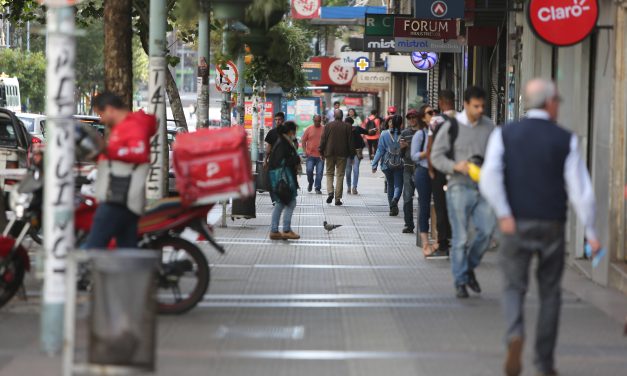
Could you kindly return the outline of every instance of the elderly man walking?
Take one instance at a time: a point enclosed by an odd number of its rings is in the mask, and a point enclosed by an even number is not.
[[[565,259],[565,224],[567,216],[567,201],[571,202],[584,225],[587,239],[595,255],[601,247],[594,229],[595,215],[595,200],[589,174],[579,154],[577,137],[557,124],[560,99],[554,82],[542,79],[534,79],[526,85],[524,97],[528,110],[526,118],[498,129],[491,135],[481,176],[480,188],[483,195],[496,212],[502,237],[500,249],[500,262],[504,277],[503,306],[506,323],[507,356],[504,368],[507,376],[518,376],[522,370],[521,359],[524,337],[523,305],[528,285],[530,263],[534,255],[538,255],[538,264],[536,272],[540,304],[536,333],[534,362],[539,376],[556,375],[554,353],[557,338],[561,301],[561,281]]]
[[[343,193],[343,182],[346,168],[347,158],[355,154],[355,149],[353,144],[352,129],[351,125],[342,121],[343,117],[343,112],[337,108],[334,113],[334,121],[327,124],[324,128],[320,143],[320,149],[321,157],[326,164],[327,187],[328,197],[326,202],[330,205],[335,197],[335,205],[339,206],[343,204],[341,200]],[[334,177],[336,181],[336,185],[334,189]]]

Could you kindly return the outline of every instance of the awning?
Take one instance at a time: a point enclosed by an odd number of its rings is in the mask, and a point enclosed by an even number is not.
[[[358,72],[353,79],[351,85],[351,90],[357,92],[361,92],[376,93],[382,91],[389,91],[390,89],[391,79],[392,75],[388,72]]]

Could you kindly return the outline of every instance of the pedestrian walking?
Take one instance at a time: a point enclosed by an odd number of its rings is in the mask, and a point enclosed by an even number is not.
[[[357,187],[358,186],[360,162],[363,157],[363,149],[365,145],[363,137],[368,132],[360,126],[360,123],[355,122],[352,117],[347,117],[344,121],[352,126],[353,145],[355,149],[355,154],[347,158],[346,174],[347,192],[354,195],[358,194]]]
[[[271,152],[274,143],[278,140],[280,135],[278,131],[285,121],[285,114],[282,112],[277,112],[274,116],[274,126],[266,135],[265,140],[264,138],[265,143],[264,164],[267,167],[268,162]]]
[[[370,114],[366,120],[363,126],[367,132],[366,138],[366,142],[368,147],[369,159],[372,160],[377,150],[381,131],[380,131],[382,120],[379,116],[377,110],[372,110]]]
[[[343,196],[343,183],[345,174],[347,159],[355,153],[355,149],[353,143],[352,126],[342,121],[343,117],[343,111],[336,109],[334,115],[335,120],[325,126],[320,144],[321,157],[325,161],[326,165],[327,189],[328,197],[326,202],[330,204],[335,197],[335,205],[339,206],[343,204],[341,200]]]
[[[486,94],[484,90],[473,85],[464,92],[464,111],[444,123],[434,141],[431,157],[432,164],[435,168],[448,176],[446,196],[449,218],[452,229],[451,265],[457,298],[468,298],[467,287],[478,294],[482,291],[477,279],[475,271],[488,247],[494,230],[496,220],[491,209],[479,192],[478,185],[469,177],[469,159],[484,158],[488,139],[495,126],[489,118],[483,115],[484,111]],[[468,227],[471,222],[475,229],[473,238],[469,240]]]
[[[449,120],[455,117],[456,113],[454,108],[455,96],[451,90],[443,90],[439,92],[438,105],[440,114],[433,117],[430,124],[431,132],[429,139],[427,158],[429,165],[429,173],[432,183],[432,193],[436,219],[435,220],[437,232],[437,242],[436,251],[428,257],[433,258],[447,258],[449,255],[451,235],[451,229],[448,216],[446,198],[445,188],[447,184],[447,179],[445,174],[435,169],[431,162],[431,156],[433,141],[444,123]]]
[[[423,255],[427,258],[432,256],[434,251],[429,241],[429,223],[431,211],[431,203],[432,193],[431,180],[428,170],[428,153],[429,123],[434,114],[434,110],[428,105],[423,105],[417,113],[415,120],[417,124],[418,130],[413,136],[411,144],[411,160],[416,163],[416,168],[414,176],[415,180],[415,186],[418,191],[419,215],[419,228],[423,252]],[[411,215],[413,218],[413,210]]]
[[[92,106],[109,131],[109,135],[105,151],[98,162],[98,175],[96,185],[96,194],[99,204],[94,216],[92,230],[86,240],[85,247],[89,249],[106,249],[114,238],[119,248],[136,248],[138,244],[138,223],[145,206],[145,186],[150,164],[150,140],[157,130],[156,118],[141,111],[131,112],[119,97],[109,92],[102,92],[94,98]]]
[[[353,119],[354,123],[352,124],[355,125],[361,126],[362,124],[362,120],[358,115],[355,109],[354,108],[350,108],[348,111],[348,112],[347,116]]]
[[[325,124],[327,124],[333,121],[334,121],[334,113],[335,111],[340,109],[341,104],[338,100],[333,103],[333,107],[332,107],[327,110]]]
[[[381,163],[381,170],[385,175],[388,188],[387,192],[390,211],[390,216],[397,216],[399,212],[398,205],[403,189],[403,169],[404,165],[403,158],[401,153],[400,138],[401,129],[403,124],[403,118],[399,115],[395,115],[392,120],[390,129],[382,132],[376,155],[372,163],[372,172],[376,173],[379,163]]]
[[[271,187],[271,195],[274,205],[271,222],[270,240],[293,240],[300,239],[300,235],[294,232],[291,226],[291,221],[294,210],[296,206],[296,200],[298,187],[297,176],[297,168],[300,164],[300,158],[293,142],[296,132],[296,123],[290,121],[286,122],[277,130],[279,137],[273,145],[268,164],[269,166],[269,176]],[[279,223],[283,214],[283,231],[279,233]]]
[[[323,133],[322,118],[320,115],[315,115],[313,119],[314,123],[305,130],[301,139],[302,148],[305,152],[306,164],[306,171],[308,182],[307,192],[311,192],[314,187],[316,194],[322,194],[321,188],[324,166],[324,162],[321,157],[320,150],[320,141]],[[314,178],[314,168],[315,170],[315,181]]]
[[[412,139],[415,133],[419,130],[418,113],[415,109],[411,109],[406,113],[406,118],[408,123],[406,127],[401,133],[401,138],[400,143],[404,162],[403,175],[403,209],[405,225],[401,233],[414,233],[413,204],[414,193],[416,188],[414,178],[416,168],[411,153]]]
[[[538,286],[540,307],[536,332],[534,362],[539,376],[557,375],[554,352],[557,340],[561,301],[561,283],[565,257],[565,225],[569,201],[573,204],[575,211],[584,225],[586,238],[594,253],[601,249],[595,229],[595,198],[589,174],[579,152],[578,139],[575,135],[557,124],[560,98],[554,82],[543,79],[533,79],[525,86],[524,99],[528,110],[526,118],[495,130],[490,138],[480,181],[481,192],[496,212],[502,238],[500,246],[500,263],[504,278],[503,307],[506,324],[506,342],[508,350],[505,366],[506,376],[519,376],[522,370],[521,357],[525,335],[523,315],[525,297],[528,285],[530,263],[534,255],[538,256],[536,275]]]

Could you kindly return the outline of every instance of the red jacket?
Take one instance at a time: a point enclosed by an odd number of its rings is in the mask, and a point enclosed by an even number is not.
[[[150,163],[150,140],[157,130],[156,116],[147,114],[140,110],[137,112],[131,112],[124,120],[113,127],[110,132],[108,142],[106,149],[106,153],[103,157],[107,159],[136,164]]]

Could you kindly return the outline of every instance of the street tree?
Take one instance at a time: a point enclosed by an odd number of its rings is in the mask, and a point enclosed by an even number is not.
[[[132,30],[132,0],[106,0],[104,3],[104,57],[105,89],[120,96],[128,107],[132,108],[133,93],[132,44],[133,33]]]
[[[0,71],[7,70],[4,72],[17,78],[20,84],[20,90],[23,104],[28,103],[26,110],[30,112],[43,112],[45,105],[45,86],[46,60],[44,54],[40,52],[29,52],[16,49],[2,49],[0,52]]]

